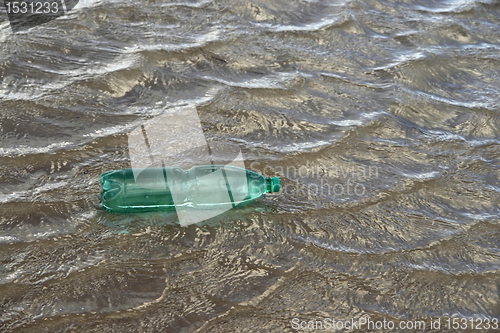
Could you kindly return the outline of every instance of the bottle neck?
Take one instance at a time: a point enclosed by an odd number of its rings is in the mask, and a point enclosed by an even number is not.
[[[279,192],[280,188],[280,184],[279,179],[278,177],[268,177],[270,178],[266,178],[266,192],[271,193],[275,192]]]

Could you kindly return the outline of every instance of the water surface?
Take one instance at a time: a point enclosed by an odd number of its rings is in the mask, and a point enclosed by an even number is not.
[[[159,332],[293,332],[292,319],[310,320],[366,318],[391,321],[461,318],[500,318],[500,31],[500,4],[496,1],[461,0],[243,1],[102,1],[82,0],[67,16],[13,35],[3,10],[0,36],[0,330],[8,332]],[[280,176],[282,192],[196,225],[180,228],[174,213],[111,215],[100,209],[98,176],[107,170],[131,167],[126,135],[139,125],[176,107],[195,104],[208,142],[237,143],[245,154],[246,167],[269,176]]]

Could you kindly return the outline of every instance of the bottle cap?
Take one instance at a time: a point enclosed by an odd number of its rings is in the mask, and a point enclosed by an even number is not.
[[[271,193],[280,191],[280,185],[279,178],[277,177],[269,177],[271,178],[266,178],[266,182],[267,192]]]

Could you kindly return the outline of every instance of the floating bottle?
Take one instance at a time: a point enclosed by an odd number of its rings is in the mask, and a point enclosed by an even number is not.
[[[266,193],[278,192],[280,188],[279,179],[275,177],[266,178],[255,172],[230,165],[202,165],[193,167],[186,171],[178,167],[158,167],[142,169],[125,169],[108,171],[101,174],[100,181],[102,188],[101,196],[103,207],[108,212],[124,213],[177,210],[178,215],[183,209],[210,210],[215,210],[221,213],[235,207],[244,205],[260,197]]]

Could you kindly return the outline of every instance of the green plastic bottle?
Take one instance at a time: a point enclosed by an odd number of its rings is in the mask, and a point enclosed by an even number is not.
[[[159,167],[143,169],[125,169],[108,171],[101,174],[100,181],[102,188],[101,196],[103,208],[109,212],[125,213],[174,210],[179,208],[214,209],[221,211],[244,205],[260,197],[267,192],[271,193],[280,191],[280,186],[278,177],[266,178],[255,172],[229,165],[204,165],[193,167],[186,171],[177,167]]]

